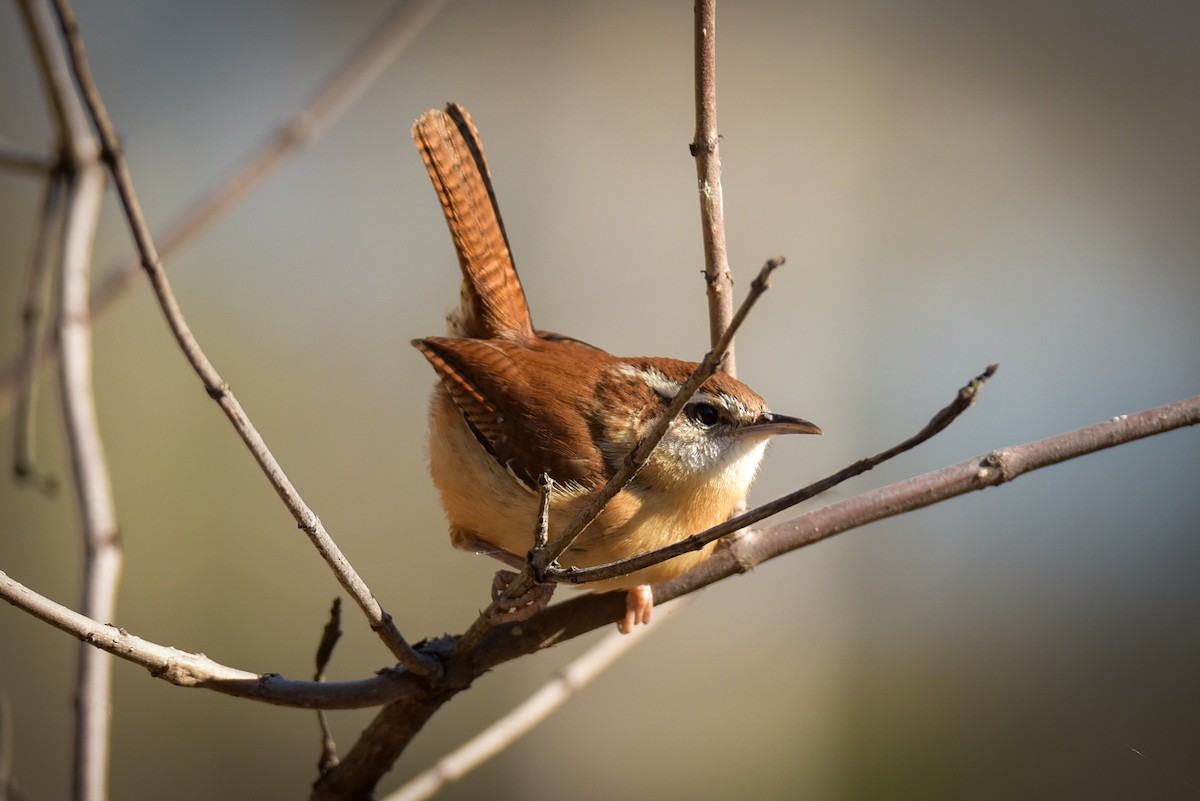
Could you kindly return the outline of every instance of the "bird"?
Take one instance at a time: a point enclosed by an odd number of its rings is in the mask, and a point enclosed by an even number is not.
[[[462,282],[458,307],[447,316],[447,335],[412,340],[438,376],[429,407],[429,464],[455,547],[492,556],[512,567],[523,567],[534,540],[540,502],[539,476],[550,477],[549,532],[561,531],[602,486],[662,414],[698,365],[665,357],[619,357],[574,338],[535,328],[502,220],[480,134],[466,108],[452,103],[419,116],[411,132],[442,206],[461,268]],[[632,557],[677,541],[728,519],[745,499],[771,437],[785,434],[821,434],[820,428],[807,420],[771,412],[763,398],[739,380],[718,372],[693,395],[641,469],[558,559],[562,566],[588,567]],[[597,592],[626,592],[626,610],[618,625],[623,633],[650,620],[653,604],[652,584],[674,578],[708,558],[716,543],[626,575],[581,585]]]

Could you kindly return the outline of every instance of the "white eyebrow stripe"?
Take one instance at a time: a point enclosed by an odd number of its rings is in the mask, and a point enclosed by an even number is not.
[[[639,379],[658,395],[668,401],[673,400],[682,388],[682,384],[668,377],[660,371],[650,367],[640,367],[625,364],[617,368],[619,373],[628,377]],[[724,393],[712,393],[701,390],[694,394],[688,403],[707,403],[724,410],[739,418],[752,416],[752,412],[743,405],[737,398]]]
[[[671,379],[661,372],[652,368],[643,368],[630,365],[623,365],[618,368],[621,373],[630,377],[639,379],[658,395],[668,400],[673,399],[678,393],[682,385]]]

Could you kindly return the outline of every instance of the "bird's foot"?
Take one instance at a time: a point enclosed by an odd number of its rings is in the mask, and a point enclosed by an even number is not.
[[[637,624],[649,624],[654,604],[653,594],[650,585],[639,585],[628,590],[626,597],[626,614],[618,624],[618,629],[624,634],[630,633]]]
[[[515,572],[501,569],[497,571],[494,577],[492,587],[492,598],[497,607],[491,618],[497,623],[523,621],[547,606],[554,592],[555,584],[537,584],[524,593],[514,598],[509,595],[509,590],[519,574]]]

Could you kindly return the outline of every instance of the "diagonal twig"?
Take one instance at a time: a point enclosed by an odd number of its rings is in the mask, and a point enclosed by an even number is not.
[[[383,608],[333,540],[318,517],[303,499],[270,450],[236,397],[201,348],[185,319],[173,292],[140,206],[123,152],[90,71],[75,17],[66,0],[54,0],[62,33],[68,45],[71,67],[91,119],[100,137],[102,158],[111,172],[124,213],[155,296],[176,342],[204,385],[206,391],[219,405],[300,527],[317,549],[345,590],[359,606],[372,628],[402,665],[420,675],[436,675],[440,668],[437,663],[413,649],[396,628],[392,618]]]
[[[562,582],[584,583],[628,574],[702,547],[710,542],[749,526],[822,493],[887,461],[925,442],[946,428],[973,404],[984,383],[996,373],[998,365],[992,364],[958,391],[954,400],[940,411],[917,433],[900,443],[871,457],[862,459],[823,479],[670,545],[628,559],[587,568],[557,568],[547,572],[547,580]]]
[[[620,467],[602,488],[594,494],[587,505],[560,534],[543,548],[530,551],[528,565],[510,585],[506,593],[511,597],[519,597],[538,583],[555,561],[600,514],[608,503],[637,473],[668,429],[671,423],[704,382],[715,373],[730,342],[758,299],[770,286],[770,274],[785,262],[781,257],[767,261],[751,285],[749,291],[730,324],[713,349],[709,351],[651,429],[623,460]],[[474,647],[494,624],[501,606],[494,600],[458,641],[454,650],[457,655]]]
[[[611,499],[626,485],[645,463],[674,420],[708,378],[715,374],[732,342],[734,336],[757,301],[770,288],[770,274],[785,262],[781,257],[768,260],[752,283],[748,294],[725,330],[647,434],[623,461],[619,469],[566,529],[548,544],[544,552],[539,552],[534,561],[535,569],[545,571],[600,514]]]

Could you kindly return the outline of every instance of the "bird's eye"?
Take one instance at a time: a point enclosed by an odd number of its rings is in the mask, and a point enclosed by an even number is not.
[[[688,418],[703,428],[710,428],[718,423],[720,419],[720,412],[714,405],[707,403],[700,402],[691,404],[686,407],[686,411]]]

